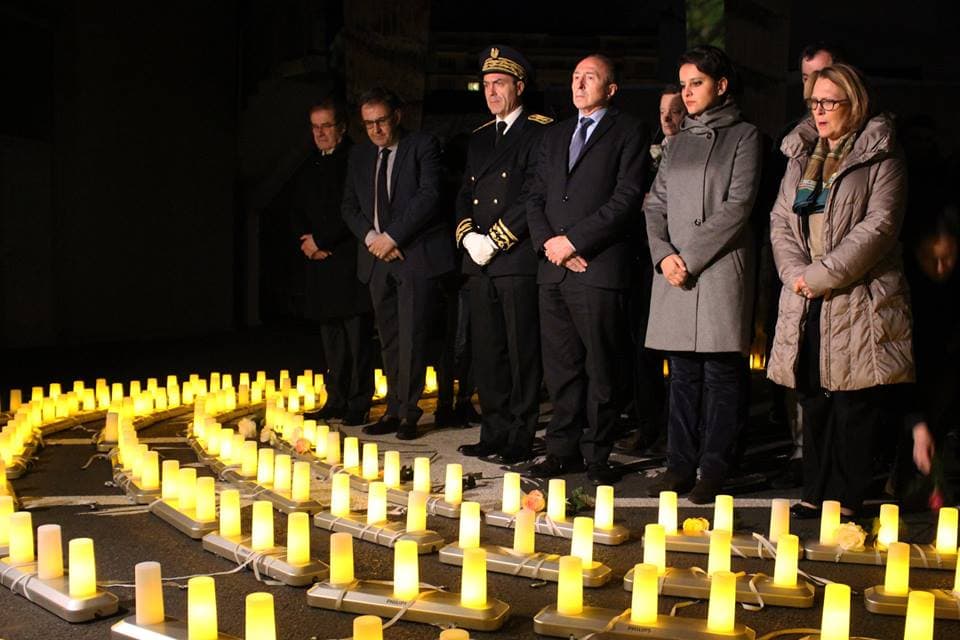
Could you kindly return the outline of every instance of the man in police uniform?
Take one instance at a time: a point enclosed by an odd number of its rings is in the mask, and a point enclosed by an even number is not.
[[[469,276],[472,350],[474,370],[482,413],[481,441],[459,447],[468,456],[497,456],[499,461],[509,465],[530,459],[539,415],[539,393],[542,377],[538,318],[537,257],[531,247],[526,220],[526,186],[528,178],[533,175],[540,138],[551,118],[527,112],[520,101],[530,79],[531,65],[519,52],[502,44],[486,48],[479,57],[486,103],[494,119],[475,130],[470,140],[463,185],[458,196],[456,242],[463,251],[463,273]]]

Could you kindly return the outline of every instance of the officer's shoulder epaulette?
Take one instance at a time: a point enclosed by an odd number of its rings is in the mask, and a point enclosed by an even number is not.
[[[496,122],[496,118],[492,120],[487,122],[481,125],[472,131],[475,133],[492,124]]]
[[[544,125],[554,122],[553,118],[540,114],[531,114],[528,116],[528,120],[535,122],[539,124]]]

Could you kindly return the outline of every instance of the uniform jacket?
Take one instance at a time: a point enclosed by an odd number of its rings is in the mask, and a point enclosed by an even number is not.
[[[821,385],[828,390],[853,390],[914,380],[908,288],[902,266],[898,236],[904,215],[906,194],[906,167],[895,142],[892,122],[884,115],[870,119],[841,164],[826,203],[824,225],[824,258],[812,263],[799,216],[791,211],[797,187],[818,137],[814,122],[805,119],[785,138],[781,148],[789,160],[777,201],[771,213],[771,240],[777,269],[783,286],[773,347],[768,365],[768,378],[780,384],[795,388],[800,338],[809,301],[792,291],[793,283],[800,274],[817,295],[825,293],[820,321],[821,337],[820,369]]]
[[[449,226],[439,213],[440,149],[437,139],[430,134],[402,132],[391,172],[389,215],[380,217],[380,230],[389,234],[397,244],[404,258],[387,263],[377,260],[366,248],[364,240],[368,232],[374,228],[373,208],[378,148],[369,140],[355,146],[350,155],[342,205],[343,219],[360,242],[357,263],[357,274],[362,282],[368,283],[376,262],[400,274],[415,274],[425,277],[434,277],[452,270],[454,266],[453,241]]]
[[[574,278],[587,285],[600,288],[623,289],[630,285],[632,242],[629,232],[632,220],[639,215],[643,196],[643,182],[649,157],[649,134],[643,123],[611,107],[593,130],[572,170],[568,170],[568,150],[579,116],[569,118],[544,132],[538,155],[536,172],[527,203],[527,217],[533,249],[540,255],[538,283],[559,283],[565,278]],[[543,252],[543,245],[550,237],[565,234],[589,265],[584,273],[576,273],[549,263]]]
[[[332,252],[330,256],[320,262],[303,258],[306,271],[304,313],[307,318],[318,320],[347,317],[371,311],[369,293],[356,277],[357,243],[341,216],[341,205],[344,183],[346,179],[348,155],[353,144],[345,137],[332,154],[324,156],[315,150],[304,162],[294,179],[293,216],[295,230],[294,247],[299,246],[299,236],[311,233],[318,248]]]
[[[755,252],[749,221],[760,178],[762,145],[757,128],[743,121],[736,103],[729,100],[696,118],[686,117],[664,152],[658,173],[645,204],[646,223],[651,256],[655,269],[646,346],[655,349],[692,352],[748,352],[752,333]],[[684,289],[668,284],[659,266],[664,257],[675,253],[682,257],[690,276]]]
[[[535,275],[537,270],[536,255],[531,251],[526,215],[526,195],[536,167],[538,144],[545,129],[552,119],[523,111],[508,130],[495,148],[496,129],[494,120],[474,131],[470,139],[463,183],[458,195],[456,208],[457,212],[456,242],[459,247],[466,233],[477,232],[488,235],[499,247],[499,251],[487,265],[479,267],[464,250],[462,273],[467,274],[478,274],[482,272],[492,276],[517,275]]]

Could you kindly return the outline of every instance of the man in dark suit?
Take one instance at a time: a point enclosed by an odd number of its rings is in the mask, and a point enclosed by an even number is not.
[[[318,323],[327,368],[325,382],[328,393],[327,404],[319,411],[308,413],[308,417],[325,419],[340,418],[346,425],[358,425],[367,422],[374,385],[372,359],[372,309],[368,290],[356,277],[358,245],[341,217],[341,204],[351,142],[346,136],[347,118],[345,107],[331,100],[324,100],[309,111],[314,149],[294,179],[293,217],[306,266],[304,314],[307,318]]]
[[[370,141],[358,145],[351,151],[342,207],[343,219],[363,245],[357,259],[357,274],[361,281],[368,284],[373,302],[388,385],[387,409],[378,423],[364,427],[365,434],[380,435],[397,431],[398,439],[418,438],[417,423],[423,411],[417,406],[424,384],[429,319],[438,289],[437,279],[454,267],[452,233],[438,210],[440,171],[440,150],[438,141],[430,134],[405,132],[400,126],[402,114],[398,97],[386,89],[372,89],[360,97],[360,112]]]
[[[617,89],[612,61],[597,53],[581,60],[572,76],[573,101],[579,113],[545,132],[540,148],[536,177],[528,202],[528,222],[532,244],[541,257],[538,274],[544,378],[553,404],[553,415],[547,428],[547,458],[528,469],[531,476],[549,477],[582,470],[586,461],[588,478],[595,484],[616,482],[620,477],[609,465],[618,414],[616,393],[618,373],[624,342],[625,295],[630,283],[630,258],[635,252],[628,232],[642,205],[642,185],[648,159],[649,134],[639,122],[609,105]]]
[[[468,456],[498,455],[500,462],[511,464],[530,459],[539,415],[539,393],[542,376],[540,355],[536,273],[537,264],[526,223],[526,186],[535,169],[536,153],[542,134],[552,119],[528,112],[520,102],[531,70],[528,61],[517,51],[499,44],[486,48],[480,58],[486,104],[495,118],[475,131],[471,136],[463,185],[457,201],[457,243],[464,251],[462,272],[469,275],[470,308],[473,362],[482,413],[480,442],[459,447]]]

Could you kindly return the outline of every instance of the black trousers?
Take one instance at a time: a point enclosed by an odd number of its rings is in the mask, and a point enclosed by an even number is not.
[[[438,409],[445,407],[452,408],[454,404],[454,381],[459,379],[460,383],[456,391],[456,404],[470,402],[476,385],[474,378],[470,337],[471,320],[469,302],[469,284],[461,284],[462,276],[457,273],[452,273],[438,279],[440,287],[441,323],[445,330],[441,338],[441,354],[437,368],[438,382],[437,405]]]
[[[558,284],[542,284],[539,291],[541,339],[545,382],[553,404],[553,414],[546,431],[547,452],[560,458],[582,455],[588,464],[606,463],[615,441],[618,410],[616,394],[619,376],[618,366],[622,361],[620,354],[626,341],[624,328],[625,296],[623,291],[597,288],[581,284],[572,278],[566,278]]]
[[[630,333],[633,349],[629,392],[632,404],[632,413],[637,422],[639,435],[643,443],[648,445],[654,443],[665,430],[666,422],[667,392],[663,372],[663,361],[665,354],[661,351],[649,349],[644,346],[648,322],[653,276],[654,270],[647,251],[634,267],[633,285],[630,291],[629,303]]]
[[[728,475],[741,422],[740,416],[743,397],[743,356],[738,353],[711,353],[671,352],[669,358],[670,373],[669,396],[668,449],[667,468],[685,476],[693,476],[699,467],[702,479],[723,480]]]
[[[532,450],[539,415],[539,393],[542,380],[538,307],[537,300],[538,291],[535,276],[493,276],[479,275],[470,277],[469,285],[472,349],[482,415],[481,442],[497,449],[519,452]]]
[[[431,312],[435,307],[438,286],[435,278],[407,274],[401,275],[395,273],[382,264],[378,264],[374,267],[369,284],[381,344],[382,356],[388,387],[386,414],[416,423],[423,414],[417,403],[422,393],[424,383]]]
[[[355,316],[327,320],[320,324],[319,331],[327,368],[324,380],[328,394],[327,407],[346,412],[366,413],[369,409],[374,388],[373,369],[373,351],[372,342],[373,320],[369,313]]]

